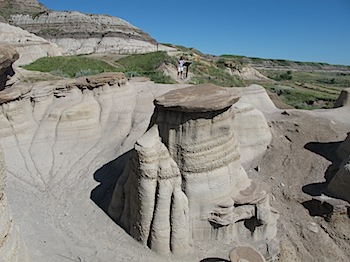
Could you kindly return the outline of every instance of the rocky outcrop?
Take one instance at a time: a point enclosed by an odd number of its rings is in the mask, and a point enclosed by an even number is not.
[[[350,135],[349,133],[347,137],[344,141],[339,147],[337,153],[337,154],[342,161],[340,165],[339,170],[332,179],[329,184],[327,188],[327,189],[333,196],[338,197],[347,201],[350,203],[350,189],[349,191],[350,183]]]
[[[14,262],[29,261],[28,252],[26,246],[21,238],[11,214],[10,207],[9,207],[5,193],[5,165],[2,150],[0,146],[0,261],[12,261]],[[13,69],[12,65],[19,57],[17,52],[11,46],[0,46],[0,91],[11,85],[9,82],[15,73]],[[4,123],[0,121],[2,125]]]
[[[269,190],[260,182],[250,179],[241,165],[239,152],[233,125],[234,111],[232,105],[238,101],[239,97],[229,90],[211,85],[199,85],[169,92],[155,100],[156,107],[149,130],[136,143],[132,158],[117,183],[109,209],[109,214],[119,223],[136,239],[158,253],[183,253],[189,251],[191,241],[208,240],[230,240],[235,242],[259,246],[262,252],[268,257],[276,254],[271,251],[276,249],[276,223],[279,213],[269,205]]]
[[[350,88],[346,88],[341,91],[340,95],[336,101],[335,100],[334,107],[350,106]]]
[[[233,127],[235,131],[237,142],[239,146],[242,164],[248,163],[264,154],[271,142],[272,134],[265,117],[263,113],[270,113],[278,110],[267,94],[265,89],[261,86],[257,85],[252,85],[245,88],[233,88],[233,91],[241,97],[239,101],[232,106],[236,116],[233,119]]]
[[[28,64],[42,57],[57,56],[62,55],[60,50],[57,45],[49,43],[48,41],[42,38],[28,32],[18,27],[12,26],[6,23],[0,23],[0,45],[12,46],[19,54],[19,58],[16,62],[17,66]]]
[[[19,57],[18,53],[10,46],[0,46],[0,91],[4,89],[8,86],[10,86],[14,83],[9,81],[15,74],[14,70],[12,65]]]
[[[78,12],[59,12],[54,11],[40,14],[34,17],[29,15],[15,15],[11,16],[11,24],[18,26],[28,31],[46,39],[52,43],[55,43],[63,49],[65,55],[87,54],[96,53],[142,53],[156,51],[158,47],[156,40],[142,30],[119,18],[105,15],[99,15],[85,14]]]
[[[337,172],[329,183],[327,189],[329,193],[333,196],[346,200],[350,203],[350,193],[349,189],[350,185],[350,133],[349,133],[345,140],[341,143],[336,152],[338,157],[341,161],[338,172]],[[344,110],[348,111],[350,104],[350,88],[345,88],[341,93],[335,103],[336,110]]]
[[[240,69],[230,68],[230,71],[232,75],[238,76],[244,80],[257,81],[271,81],[270,79],[262,74],[258,71],[252,67],[248,65],[241,68]]]
[[[71,146],[70,138],[79,135],[78,143],[84,143],[85,147],[94,146],[96,142],[90,138],[94,136],[98,137],[118,123],[125,128],[130,127],[132,119],[131,115],[134,107],[134,93],[126,84],[126,77],[121,73],[105,73],[96,76],[79,78],[75,80],[65,81],[42,82],[37,84],[22,84],[12,88],[6,89],[0,93],[1,109],[0,121],[1,125],[0,133],[3,138],[9,138],[8,142],[17,144],[16,140],[30,142],[29,146],[18,144],[18,156],[8,159],[9,166],[15,164],[17,157],[30,162],[28,175],[22,179],[30,183],[37,181],[34,186],[43,188],[55,180],[53,174],[49,175],[53,165],[63,163],[65,157],[59,154]],[[119,94],[123,94],[124,102],[118,104],[126,110],[123,117],[111,121],[111,109],[120,110],[118,106],[113,107],[111,94]],[[119,134],[126,137],[121,128]],[[42,162],[42,158],[49,161]],[[124,103],[129,103],[125,108]],[[103,94],[99,93],[103,88]],[[51,106],[56,103],[56,107]],[[79,158],[79,154],[74,157]],[[53,146],[57,147],[54,151]]]
[[[24,235],[33,261],[62,261],[63,256],[78,259],[88,260],[93,257],[100,261],[113,261],[111,250],[115,249],[115,240],[105,237],[106,230],[101,230],[101,219],[115,230],[117,226],[90,200],[90,192],[100,184],[94,178],[94,172],[110,161],[129,151],[137,140],[146,130],[153,111],[154,94],[165,92],[163,86],[159,87],[149,82],[150,90],[134,86],[138,83],[129,83],[122,73],[105,73],[99,75],[59,81],[48,81],[30,84],[20,84],[0,92],[0,143],[3,148],[8,178],[7,194],[15,219]],[[124,242],[126,252],[124,258],[129,256],[130,244]],[[88,232],[93,235],[94,241],[81,236]],[[135,245],[135,252],[144,254]],[[124,231],[117,229],[121,237]],[[69,193],[69,199],[63,196]],[[101,244],[101,249],[95,246]]]
[[[24,235],[30,251],[33,261],[61,261],[62,257],[52,254],[61,254],[70,257],[70,253],[86,260],[91,255],[102,261],[116,252],[115,246],[124,231],[106,218],[100,212],[96,212],[96,206],[92,203],[88,194],[96,187],[98,198],[103,198],[115,183],[115,173],[104,173],[101,182],[102,192],[98,191],[100,176],[93,173],[107,163],[120,156],[113,168],[118,170],[124,168],[124,159],[129,158],[129,150],[133,148],[135,141],[145,133],[154,109],[153,100],[168,91],[179,89],[178,85],[158,85],[151,82],[128,82],[123,74],[115,73],[107,73],[77,79],[21,84],[0,91],[0,142],[5,152],[5,158],[9,180],[8,195],[9,201],[13,201],[10,206],[16,208],[13,213]],[[152,179],[142,178],[144,183],[159,181],[168,198],[164,199],[155,195],[154,200],[159,202],[161,211],[154,218],[162,221],[167,209],[181,219],[169,221],[178,231],[165,230],[151,235],[164,240],[171,239],[171,246],[155,240],[151,246],[160,250],[172,250],[175,254],[191,250],[191,238],[186,233],[191,213],[189,208],[195,201],[188,198],[179,184],[183,179],[177,164],[160,138],[156,131],[148,136],[139,140],[137,150],[147,158],[156,159],[151,163],[160,174],[162,169],[168,171]],[[234,118],[234,107],[224,117],[229,124]],[[205,100],[200,103],[210,106],[222,103],[213,96],[212,104]],[[128,254],[131,243],[123,240],[119,243],[126,246],[124,256]],[[139,253],[149,252],[147,256],[157,256],[148,250],[135,248],[135,252]],[[97,246],[111,246],[109,251],[101,247],[97,255],[93,253]],[[226,88],[223,92],[235,96],[234,89]],[[173,202],[171,209],[165,206],[170,197]],[[111,228],[117,229],[119,235],[116,238]],[[111,231],[101,230],[101,217],[105,228]],[[146,171],[148,167],[146,162],[143,167]],[[220,123],[222,118],[214,118]],[[231,219],[229,214],[225,223]],[[143,217],[145,222],[150,218]],[[242,101],[245,96],[242,91]],[[147,151],[153,148],[155,152]]]

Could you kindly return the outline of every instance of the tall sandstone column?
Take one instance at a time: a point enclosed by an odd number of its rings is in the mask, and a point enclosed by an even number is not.
[[[188,251],[192,241],[229,239],[239,244],[258,245],[263,253],[268,253],[268,245],[276,236],[276,223],[279,213],[270,207],[267,187],[250,179],[240,163],[240,157],[233,126],[234,111],[232,106],[240,98],[226,89],[212,85],[199,85],[168,92],[155,100],[155,111],[152,117],[149,130],[136,143],[133,156],[115,188],[109,211],[110,215],[130,233],[134,238],[160,253],[183,253]],[[183,245],[175,245],[171,243],[180,243]]]

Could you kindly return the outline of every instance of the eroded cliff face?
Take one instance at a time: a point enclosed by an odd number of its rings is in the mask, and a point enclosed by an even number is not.
[[[109,204],[108,193],[114,190],[114,185],[135,143],[147,131],[154,108],[153,100],[170,90],[176,90],[185,85],[158,85],[151,82],[128,82],[123,74],[110,73],[70,80],[48,81],[32,84],[20,83],[0,92],[0,142],[4,150],[4,155],[8,177],[7,195],[15,218],[27,243],[30,255],[34,261],[62,261],[62,256],[87,260],[92,256],[102,260],[113,260],[116,253],[124,252],[122,257],[132,259],[135,253],[139,257],[145,256],[149,260],[157,261],[158,255],[148,249],[140,249],[136,241],[126,241],[125,232],[107,216],[103,214],[91,200],[98,204],[104,201]],[[148,159],[153,159],[157,171],[153,175],[163,172],[160,180],[165,196],[174,195],[172,208],[166,207],[167,212],[172,212],[174,230],[165,234],[164,239],[173,238],[171,249],[174,253],[180,253],[189,248],[191,237],[183,232],[190,230],[190,221],[195,213],[190,213],[189,208],[195,201],[188,199],[182,188],[181,177],[175,161],[157,133],[139,141],[139,151],[149,155]],[[231,131],[230,119],[235,121],[231,111],[222,118],[217,118],[218,122],[228,126]],[[236,114],[253,114],[256,118],[263,117],[258,110],[241,110]],[[162,242],[154,241],[152,245],[161,249],[170,247]],[[156,216],[159,222],[166,213],[159,211]],[[237,146],[231,144],[225,152],[231,156],[237,153],[226,151]],[[154,240],[162,236],[157,230]],[[101,230],[101,222],[109,231]],[[205,128],[203,135],[208,134],[209,129]],[[130,253],[130,246],[134,247],[135,252]],[[270,131],[266,123],[264,132]],[[160,179],[157,174],[152,183]],[[223,136],[228,129],[222,128]],[[201,121],[195,121],[190,125],[197,123],[201,125]],[[163,203],[167,206],[169,197]],[[233,88],[224,92],[234,92]],[[154,148],[154,153],[146,148]],[[217,148],[213,153],[224,149]],[[117,245],[119,251],[113,251]],[[263,122],[264,117],[258,121]],[[145,181],[150,181],[146,176]],[[147,162],[144,168],[148,168]],[[221,130],[218,125],[216,129]]]
[[[12,217],[11,211],[9,206],[7,200],[5,193],[5,166],[2,149],[0,147],[0,261],[22,262],[30,261],[28,254],[27,248],[20,235],[14,221]]]
[[[85,260],[94,256],[97,260],[113,260],[113,253],[101,247],[96,247],[97,242],[83,236],[88,231],[104,246],[110,246],[114,241],[106,238],[101,226],[100,212],[96,212],[97,206],[90,200],[90,194],[99,183],[94,178],[94,172],[105,164],[130,150],[136,139],[143,134],[147,126],[152,110],[145,110],[148,104],[152,106],[153,96],[152,92],[143,95],[144,106],[139,104],[138,91],[127,83],[124,74],[105,74],[74,80],[50,81],[33,84],[21,84],[1,92],[0,134],[9,182],[7,190],[10,204],[14,207],[14,214],[25,234],[29,250],[34,261],[62,261],[62,257],[79,257]],[[103,224],[108,225],[110,219],[102,214]],[[118,229],[114,229],[115,234],[123,234]],[[77,241],[84,247],[77,249]],[[129,246],[128,242],[121,245]],[[137,253],[142,254],[140,249]]]
[[[84,14],[79,12],[65,12],[52,11],[43,13],[34,17],[29,15],[12,15],[10,23],[46,39],[52,43],[56,44],[63,49],[65,55],[100,53],[143,53],[157,50],[157,44],[156,40],[142,30],[119,18],[105,15]]]
[[[126,79],[124,74],[103,74],[90,78],[83,78],[72,81],[45,82],[34,84],[22,85],[3,91],[9,95],[6,101],[5,95],[2,99],[0,122],[2,127],[0,132],[3,138],[4,147],[11,146],[14,142],[17,146],[16,153],[5,160],[10,169],[20,159],[24,160],[28,174],[20,178],[36,187],[43,189],[61,180],[62,174],[58,175],[61,165],[66,165],[67,161],[74,166],[81,157],[82,152],[88,153],[91,149],[90,154],[94,151],[94,147],[103,147],[112,142],[113,138],[106,138],[104,142],[97,145],[98,141],[106,133],[120,125],[119,137],[127,137],[132,125],[132,116],[136,101],[134,91],[126,86]],[[119,112],[123,107],[123,114],[113,120],[113,112]],[[73,137],[75,138],[76,154],[71,151]],[[124,98],[121,102],[112,100],[120,95]],[[79,178],[66,174],[74,180]],[[69,168],[63,168],[69,173]],[[70,154],[66,155],[69,150]]]
[[[240,157],[233,124],[234,110],[232,106],[239,98],[230,90],[210,85],[199,85],[169,92],[155,100],[156,108],[152,118],[151,127],[136,143],[133,156],[117,183],[109,209],[109,214],[119,223],[136,239],[153,250],[162,254],[172,253],[185,253],[189,251],[192,241],[209,240],[231,240],[237,245],[252,245],[269,258],[278,253],[278,243],[276,239],[278,212],[270,207],[268,188],[261,183],[250,179],[240,163]]]
[[[42,38],[28,32],[18,27],[9,25],[9,24],[0,22],[0,45],[12,46],[17,52],[19,54],[19,58],[16,62],[17,66],[28,64],[42,57],[58,56],[62,55],[61,50],[57,45],[50,43],[46,40]]]

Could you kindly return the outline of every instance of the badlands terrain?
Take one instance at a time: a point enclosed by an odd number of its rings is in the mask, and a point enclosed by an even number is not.
[[[274,103],[262,86],[255,84],[244,87],[219,87],[209,84],[194,86],[185,81],[174,84],[157,84],[146,78],[128,78],[122,73],[106,73],[72,79],[55,77],[47,73],[27,71],[20,67],[41,57],[77,54],[125,54],[139,52],[151,52],[161,48],[171,54],[178,54],[179,50],[166,46],[158,45],[153,38],[127,22],[117,18],[81,14],[77,12],[50,12],[36,1],[1,1],[1,8],[13,8],[16,3],[23,7],[20,15],[4,16],[0,23],[0,143],[2,151],[0,165],[0,261],[238,261],[229,256],[231,250],[240,246],[250,246],[272,261],[348,261],[350,256],[349,190],[350,118],[350,90],[345,87],[332,109],[304,110],[289,108],[279,101]],[[157,190],[166,193],[170,183],[180,204],[171,199],[159,209],[151,205],[144,209],[152,195],[141,190],[150,191],[143,179],[154,175],[151,170],[156,170]],[[251,229],[246,223],[249,219],[234,220],[234,208],[254,215],[259,223]],[[154,208],[151,231],[139,217],[139,210],[148,211]],[[252,188],[253,182],[257,185],[266,185],[262,194],[238,194]],[[68,26],[79,20],[87,29],[83,35]],[[96,25],[112,24],[109,35]],[[46,81],[33,82],[27,81],[33,74]],[[155,202],[161,204],[163,195],[159,193]],[[142,229],[136,232],[132,226],[137,224]],[[220,203],[219,209],[213,210],[218,199]],[[62,21],[67,28],[59,25]]]

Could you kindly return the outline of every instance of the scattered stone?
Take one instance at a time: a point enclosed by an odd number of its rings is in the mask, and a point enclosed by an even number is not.
[[[319,227],[316,223],[312,222],[310,222],[309,224],[308,222],[307,229],[310,230],[311,232],[318,233],[319,231]]]

